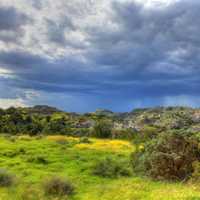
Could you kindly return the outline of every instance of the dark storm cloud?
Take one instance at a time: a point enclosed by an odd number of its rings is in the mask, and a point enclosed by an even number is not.
[[[148,9],[141,5],[132,2],[126,3],[121,3],[117,2],[113,3],[113,11],[112,22],[118,26],[117,31],[110,32],[92,29],[91,39],[93,44],[93,48],[90,53],[95,61],[100,65],[113,66],[127,72],[128,76],[132,73],[132,75],[140,73],[151,73],[151,69],[155,73],[166,72],[165,68],[155,69],[155,66],[164,63],[169,66],[175,65],[177,67],[175,73],[179,67],[181,69],[175,74],[179,76],[185,71],[199,73],[200,49],[199,50],[200,38],[198,34],[200,31],[200,21],[198,20],[200,16],[200,4],[195,1],[179,1],[179,2],[163,8],[154,8]]]
[[[0,64],[8,70],[12,70],[13,73],[17,76],[16,80],[12,82],[13,85],[17,85],[23,88],[29,88],[38,90],[42,90],[50,92],[81,92],[88,93],[88,92],[96,89],[96,87],[91,85],[95,83],[95,80],[90,80],[88,72],[84,71],[82,68],[84,64],[77,60],[73,58],[66,58],[62,60],[58,60],[51,62],[46,58],[44,58],[38,55],[34,55],[26,52],[12,52],[0,52]]]
[[[36,70],[38,69],[34,67],[41,67],[45,64],[47,64],[45,59],[40,56],[34,55],[27,52],[21,51],[11,51],[7,52],[3,51],[0,54],[0,63],[6,66],[6,68],[10,69],[16,72],[18,71],[25,70],[30,70],[33,72]]]
[[[124,80],[125,76],[121,80],[111,75],[104,76],[103,73],[86,71],[78,67],[83,65],[82,63],[75,60],[67,60],[51,62],[48,60],[36,55],[28,54],[24,52],[15,52],[5,53],[5,52],[0,54],[1,64],[7,66],[7,70],[12,70],[17,77],[14,81],[7,82],[11,85],[21,88],[40,90],[48,92],[61,92],[78,93],[94,95],[100,95],[104,96],[108,95],[120,95],[122,92],[124,97],[132,98],[136,96],[141,98],[146,95],[153,97],[165,96],[169,94],[173,95],[186,93],[192,95],[197,94],[199,83],[199,79],[190,80],[188,85],[188,80],[176,79],[163,79],[152,81],[151,82],[150,77],[146,77],[147,83],[143,80],[145,76],[137,77],[135,75],[134,81],[130,82]]]

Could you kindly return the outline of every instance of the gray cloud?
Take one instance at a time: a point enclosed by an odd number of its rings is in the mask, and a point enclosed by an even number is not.
[[[1,7],[0,10],[0,30],[9,30],[7,31],[13,30],[11,31],[15,30],[15,31],[19,29],[19,27],[23,25],[26,21],[27,19],[26,15],[23,14],[19,12],[17,12],[15,8],[11,7]]]
[[[31,0],[32,6],[37,9],[42,9],[43,5],[42,7],[42,0]]]
[[[13,7],[9,7],[1,6],[0,9],[0,41],[6,42],[10,42],[14,43],[24,35],[24,31],[22,28],[24,25],[31,21],[26,15],[21,12],[16,10],[17,9]]]
[[[47,19],[48,38],[50,42],[54,42],[60,45],[66,45],[67,40],[66,39],[65,34],[65,30],[66,32],[73,31],[75,28],[71,19],[69,19],[66,15],[62,20],[61,22],[56,22]]]
[[[108,33],[107,30],[93,30],[92,39],[93,48],[89,53],[93,55],[94,60],[98,62],[100,65],[115,66],[123,71],[127,69],[128,75],[131,72],[136,73],[141,72],[146,73],[145,68],[152,68],[146,72],[151,73],[151,69],[155,73],[157,69],[159,74],[163,72],[167,73],[164,68],[155,68],[153,67],[165,62],[168,65],[172,65],[180,67],[180,71],[175,70],[176,75],[180,75],[184,70],[194,72],[199,72],[199,41],[198,32],[200,31],[199,14],[198,10],[200,7],[200,3],[196,3],[196,1],[181,1],[164,8],[154,8],[148,9],[141,5],[133,2],[124,3],[114,2],[113,7],[112,23],[118,27],[117,30]]]

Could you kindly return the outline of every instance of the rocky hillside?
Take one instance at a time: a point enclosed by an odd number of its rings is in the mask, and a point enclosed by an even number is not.
[[[196,109],[184,107],[157,107],[159,108],[139,109],[135,110],[129,113],[127,113],[121,116],[118,121],[115,122],[115,127],[118,128],[132,128],[138,130],[145,126],[152,126],[165,129],[186,129],[192,131],[200,131],[200,109]]]

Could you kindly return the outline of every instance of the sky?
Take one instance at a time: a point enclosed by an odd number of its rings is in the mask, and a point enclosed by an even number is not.
[[[135,108],[161,106],[186,106],[199,107],[200,103],[200,14],[200,0],[194,0],[72,0],[0,0],[0,107],[5,108],[12,106],[32,106],[37,104],[54,106],[70,112],[89,112],[101,108],[108,109],[119,112],[131,110]]]

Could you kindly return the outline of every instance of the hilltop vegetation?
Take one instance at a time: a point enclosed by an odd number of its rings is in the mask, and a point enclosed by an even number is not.
[[[93,113],[77,114],[79,113],[69,113],[58,110],[58,109],[46,106],[36,106],[31,108],[11,108],[4,110],[0,108],[0,132],[14,134],[28,134],[32,135],[45,134],[58,134],[78,136],[87,136],[92,134],[93,129],[99,122],[108,129],[109,128],[111,133],[107,133],[105,137],[120,138],[130,138],[135,133],[145,131],[153,131],[159,132],[171,130],[182,130],[195,133],[200,131],[200,110],[196,109],[181,107],[170,107],[164,108],[160,107],[152,109],[138,109],[128,113],[116,113],[106,110],[98,110]]]

